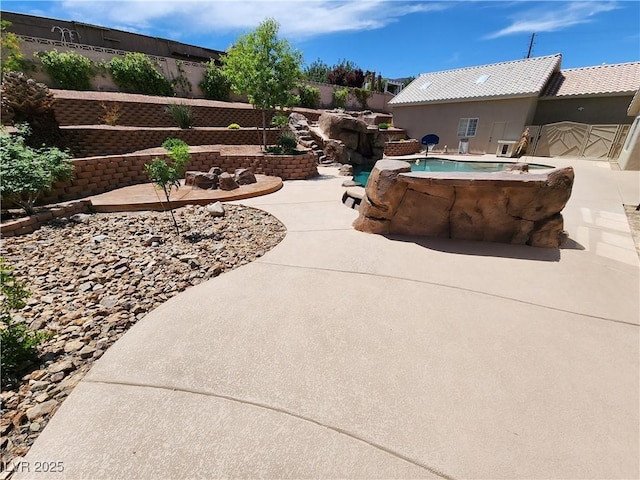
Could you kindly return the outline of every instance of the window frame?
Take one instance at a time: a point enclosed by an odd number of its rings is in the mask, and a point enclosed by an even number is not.
[[[475,137],[477,133],[477,130],[479,122],[479,117],[469,117],[467,118],[460,118],[458,126],[457,134],[458,138],[462,138]]]

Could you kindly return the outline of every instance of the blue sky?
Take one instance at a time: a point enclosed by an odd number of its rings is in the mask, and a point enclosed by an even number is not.
[[[473,1],[329,0],[237,1],[80,0],[20,1],[2,0],[2,10],[81,22],[166,38],[219,50],[226,50],[240,34],[248,32],[269,16],[280,22],[280,34],[302,53],[307,64],[319,58],[331,66],[343,59],[351,60],[364,70],[376,71],[389,78],[412,76],[422,73],[520,59],[526,56],[532,32],[536,33],[532,56],[563,53],[562,68],[569,68],[636,61],[640,61],[640,1]]]

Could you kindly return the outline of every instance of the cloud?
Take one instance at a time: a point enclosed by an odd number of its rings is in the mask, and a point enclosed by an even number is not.
[[[220,35],[251,30],[268,17],[274,17],[280,24],[280,32],[283,36],[302,39],[340,32],[348,32],[377,29],[397,21],[403,16],[447,9],[449,5],[442,3],[381,0],[350,0],[346,1],[318,0],[284,0],[276,1],[254,0],[247,1],[237,0],[209,1],[200,0],[176,1],[139,0],[113,1],[64,0],[59,3],[62,10],[85,23],[123,25],[126,29],[141,32],[161,29],[175,38],[180,37],[181,30],[188,29],[190,33]]]
[[[513,20],[511,25],[487,36],[485,38],[492,39],[515,34],[541,32],[549,32],[561,30],[576,25],[592,22],[595,15],[617,9],[617,1],[599,2],[583,1],[566,3],[554,2],[547,2],[543,9],[537,7],[519,14]]]

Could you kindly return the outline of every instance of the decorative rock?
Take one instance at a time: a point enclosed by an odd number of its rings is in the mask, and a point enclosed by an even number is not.
[[[218,182],[218,175],[211,173],[207,173],[199,172],[195,174],[193,181],[193,186],[197,188],[204,189],[213,189],[217,188]]]
[[[71,215],[73,216],[69,217],[72,222],[79,223],[88,224],[90,219],[91,219],[91,215],[82,213],[78,213],[80,214]]]
[[[54,400],[50,400],[39,404],[31,408],[26,411],[27,418],[32,421],[50,413],[58,404],[58,402]]]
[[[345,180],[342,184],[343,187],[361,187],[364,186],[360,183],[353,180]]]
[[[97,235],[91,238],[94,243],[100,243],[108,239],[108,235],[102,234],[101,235]]]
[[[211,168],[210,169],[208,173],[217,175],[218,176],[222,174],[223,172],[223,171],[220,167],[216,166],[215,166]]]
[[[65,345],[64,349],[65,353],[74,352],[81,349],[84,345],[84,343],[80,340],[75,340],[73,341],[67,342]]]
[[[219,177],[219,189],[227,191],[233,190],[239,188],[239,186],[232,175],[224,171]]]
[[[65,372],[73,370],[75,368],[73,364],[70,360],[64,360],[62,361],[54,364],[50,366],[49,365],[48,371],[53,374],[60,372]]]
[[[223,217],[225,214],[225,210],[221,202],[217,201],[219,202],[212,203],[206,206],[205,208],[207,212],[209,212],[210,215],[214,217]]]
[[[341,166],[338,173],[342,176],[353,176],[354,172],[353,171],[353,166],[348,164],[344,164],[346,165]]]
[[[104,297],[100,302],[100,304],[104,306],[105,308],[110,309],[114,307],[114,306],[118,304],[119,300],[117,297]]]
[[[257,182],[256,178],[252,171],[248,169],[236,169],[234,174],[235,180],[238,185],[243,185],[252,184]]]
[[[29,427],[29,430],[32,432],[37,432],[39,431],[41,427],[39,423],[37,422],[32,422]]]
[[[154,243],[161,243],[162,241],[163,240],[161,236],[153,234],[149,234],[145,235],[143,240],[143,244],[147,246],[151,246]]]

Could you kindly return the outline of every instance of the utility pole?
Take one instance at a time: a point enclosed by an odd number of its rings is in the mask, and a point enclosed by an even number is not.
[[[527,55],[526,58],[530,58],[531,56],[532,48],[534,43],[535,33],[536,32],[532,33],[530,42]]]

